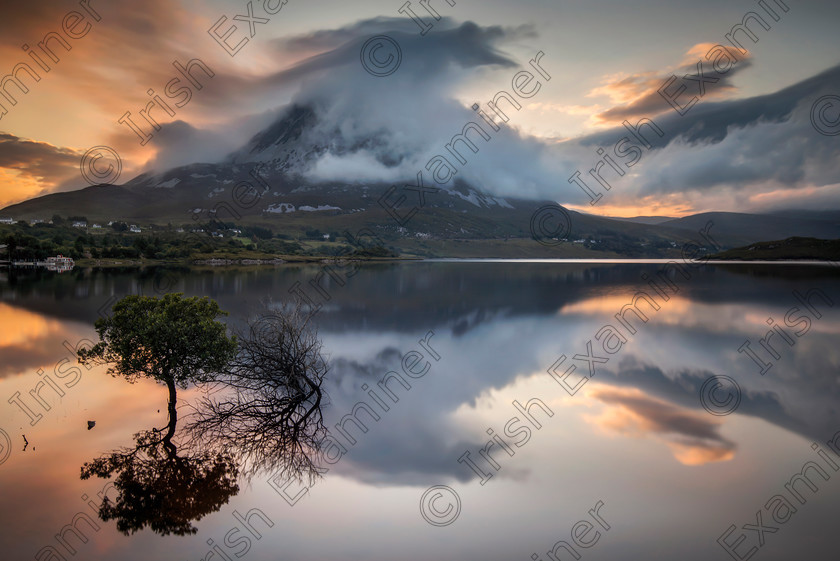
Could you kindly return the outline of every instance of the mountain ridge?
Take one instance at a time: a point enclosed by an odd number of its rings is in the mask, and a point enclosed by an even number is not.
[[[544,239],[539,254],[558,257],[569,253],[570,243],[611,254],[656,257],[673,254],[687,241],[699,242],[698,232],[712,224],[710,237],[719,247],[705,248],[710,251],[724,250],[770,239],[798,236],[827,239],[840,238],[840,213],[805,217],[802,210],[797,215],[706,212],[680,218],[645,216],[622,219],[580,213],[561,208],[552,201],[496,196],[459,178],[444,186],[422,186],[422,178],[401,182],[379,181],[324,181],[311,179],[311,167],[326,154],[343,156],[362,152],[375,154],[378,162],[393,169],[408,155],[389,148],[387,131],[360,139],[350,138],[321,118],[315,105],[298,103],[289,105],[280,116],[241,147],[217,163],[195,163],[141,174],[121,185],[100,185],[38,197],[0,209],[0,216],[21,220],[47,220],[53,215],[84,216],[96,222],[127,221],[150,225],[174,224],[189,230],[193,225],[216,221],[264,227],[291,239],[313,229],[328,232],[370,228],[394,247],[410,250],[422,249],[423,240],[453,241],[529,239],[537,234]],[[536,211],[552,207],[561,223],[556,232],[534,232]]]

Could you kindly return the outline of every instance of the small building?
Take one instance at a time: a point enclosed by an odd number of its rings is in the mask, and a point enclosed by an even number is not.
[[[4,224],[11,225],[15,223],[16,222],[14,219],[10,218],[0,218],[0,224]]]
[[[141,229],[135,225],[130,225],[129,230],[132,233],[141,233]]]
[[[100,225],[95,223],[90,227],[93,229],[100,229],[103,227]]]
[[[44,223],[44,220],[40,219],[31,219],[30,221],[30,225],[35,225]]]
[[[73,223],[72,226],[76,228],[87,228],[87,223],[83,221],[77,221]]]
[[[69,257],[65,257],[61,255],[47,258],[43,265],[49,270],[61,273],[68,271],[74,268],[75,264],[73,259]]]

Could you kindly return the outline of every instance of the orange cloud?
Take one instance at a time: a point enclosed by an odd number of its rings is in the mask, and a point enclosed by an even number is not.
[[[674,456],[680,463],[692,466],[715,462],[727,461],[732,459],[735,453],[733,448],[726,446],[717,446],[709,445],[702,447],[694,445],[687,445],[673,442],[669,442],[668,445],[671,449]]]
[[[573,313],[589,315],[606,315],[611,316],[633,299],[634,295],[638,293],[638,288],[633,288],[621,293],[608,295],[580,301],[565,305],[561,308],[560,313]],[[657,314],[656,318],[661,321],[661,313],[684,318],[695,305],[691,300],[678,296],[671,296],[667,306],[668,310],[661,310]]]
[[[617,218],[643,216],[666,216],[675,218],[689,215],[697,212],[696,207],[688,201],[686,196],[681,193],[664,194],[641,196],[631,201],[628,197],[626,204],[613,204],[599,203],[595,208],[591,205],[581,205],[565,204],[566,208],[584,213],[594,214],[596,209],[598,215]]]
[[[602,126],[619,124],[624,120],[633,117],[651,117],[673,109],[658,91],[671,76],[681,77],[696,74],[696,64],[701,60],[705,79],[717,79],[717,82],[705,86],[704,100],[724,98],[731,95],[735,89],[731,82],[733,76],[749,66],[751,53],[743,54],[734,52],[731,48],[727,50],[737,62],[723,74],[717,73],[712,65],[720,51],[712,51],[718,45],[711,43],[699,43],[688,49],[680,63],[662,72],[645,71],[632,74],[623,73],[605,77],[604,84],[590,91],[587,97],[608,97],[616,106],[593,116],[594,123]],[[691,89],[693,82],[688,81],[684,84],[688,89],[684,95],[686,101],[694,95]]]
[[[16,171],[0,168],[0,208],[26,200],[38,195],[42,191],[43,185],[38,180]]]
[[[14,308],[4,303],[0,303],[0,316],[3,320],[0,324],[0,347],[23,346],[33,346],[46,337],[59,331],[61,327],[60,323],[37,314],[18,308]]]
[[[32,197],[54,188],[61,182],[71,177],[80,175],[79,168],[81,154],[72,149],[55,146],[49,143],[20,138],[10,134],[0,133],[0,208]]]
[[[704,415],[650,396],[635,388],[618,388],[599,386],[589,392],[588,396],[607,404],[607,409],[599,416],[586,419],[604,429],[633,437],[644,437],[652,435],[663,441],[669,448],[677,461],[685,465],[701,465],[706,463],[731,460],[734,456],[735,444],[718,434],[720,423]]]
[[[658,88],[661,83],[661,78],[658,74],[649,71],[635,74],[622,73],[613,75],[605,76],[602,81],[603,85],[593,89],[585,97],[607,96],[613,104],[625,104],[633,102],[649,92]]]

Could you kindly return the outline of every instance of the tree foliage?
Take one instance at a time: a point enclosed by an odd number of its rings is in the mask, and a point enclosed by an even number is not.
[[[118,531],[128,535],[148,527],[162,535],[174,534],[178,535],[195,534],[197,530],[191,522],[220,509],[233,496],[238,493],[238,468],[232,457],[219,453],[197,453],[179,456],[171,438],[175,431],[175,423],[171,420],[166,436],[156,429],[135,434],[136,448],[116,451],[84,464],[81,470],[81,479],[85,480],[93,476],[108,478],[117,473],[114,485],[117,495],[114,500],[106,496],[99,509],[99,516],[103,521],[116,520]]]
[[[228,337],[226,325],[215,319],[225,314],[215,301],[205,298],[186,298],[181,294],[168,294],[160,298],[131,295],[114,304],[111,317],[97,319],[96,326],[100,341],[90,349],[81,349],[78,354],[81,363],[109,364],[108,372],[132,382],[141,377],[148,377],[167,385],[169,391],[168,424],[165,430],[154,429],[135,434],[136,447],[118,450],[87,463],[82,467],[81,478],[117,476],[114,484],[118,494],[116,500],[104,499],[99,511],[101,520],[117,520],[117,529],[128,535],[148,526],[157,533],[183,535],[197,532],[190,522],[217,510],[237,491],[238,466],[230,456],[218,451],[206,450],[179,456],[173,440],[177,427],[176,386],[186,388],[189,383],[208,382],[220,377],[236,355],[237,337]]]
[[[114,451],[82,465],[81,478],[115,476],[116,499],[104,499],[98,514],[104,521],[116,520],[119,531],[128,534],[149,527],[157,533],[183,535],[197,532],[191,522],[220,509],[239,489],[237,482],[240,472],[249,477],[269,469],[294,477],[314,479],[319,473],[316,462],[326,434],[321,409],[325,396],[321,387],[329,367],[320,352],[321,342],[309,324],[311,316],[297,309],[268,308],[236,336],[228,337],[225,325],[215,320],[223,313],[215,302],[206,298],[184,298],[182,294],[169,294],[161,298],[130,296],[115,304],[111,317],[96,320],[100,342],[90,349],[78,352],[81,363],[109,363],[108,373],[133,381],[147,376],[169,386],[169,424],[163,429],[154,429],[135,434],[135,446]],[[175,442],[178,413],[176,407],[176,385],[212,381],[220,391],[207,394],[198,404],[178,447],[188,452],[179,454]]]
[[[236,354],[237,344],[236,336],[228,338],[225,325],[215,319],[227,314],[221,310],[216,302],[208,298],[186,297],[179,293],[171,293],[160,298],[134,295],[125,297],[114,306],[110,317],[98,319],[95,326],[101,341],[90,349],[80,349],[79,358],[81,363],[110,364],[108,374],[125,377],[130,383],[147,376],[167,385],[174,383],[185,389],[189,383],[209,382],[227,367]]]

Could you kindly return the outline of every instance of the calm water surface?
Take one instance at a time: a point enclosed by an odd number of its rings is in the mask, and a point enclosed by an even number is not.
[[[730,559],[719,539],[745,557],[755,547],[756,560],[826,558],[815,553],[835,550],[840,481],[840,268],[802,265],[727,265],[662,269],[662,264],[420,262],[364,266],[348,279],[346,270],[311,265],[243,270],[76,270],[60,275],[43,272],[0,276],[0,433],[1,550],[5,559],[349,560],[532,559],[573,558],[561,540],[585,559]],[[123,295],[176,292],[216,298],[232,323],[240,323],[266,299],[287,300],[291,288],[320,306],[315,320],[331,365],[325,414],[335,443],[321,479],[310,487],[266,473],[256,477],[218,510],[195,522],[195,536],[161,536],[147,529],[126,537],[92,510],[108,481],[79,479],[81,464],[129,443],[136,432],[166,425],[166,388],[150,382],[132,384],[75,364],[70,350],[96,336],[92,323]],[[182,393],[185,406],[196,390]]]

